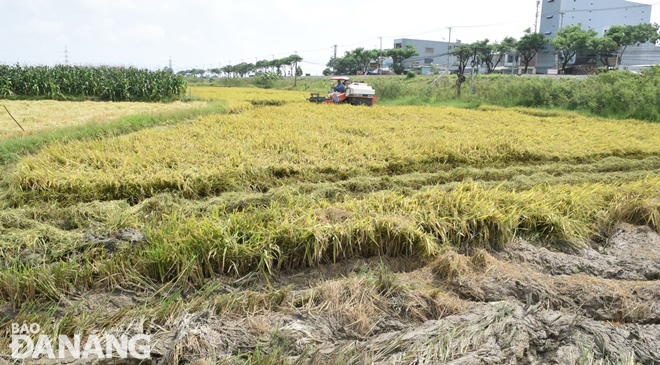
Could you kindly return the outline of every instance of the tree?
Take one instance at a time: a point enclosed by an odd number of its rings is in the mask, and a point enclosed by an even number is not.
[[[494,56],[493,52],[494,46],[489,43],[489,39],[484,40],[475,42],[471,45],[473,46],[477,56],[482,62],[486,64],[487,73],[491,73],[494,68],[493,60]]]
[[[609,68],[610,64],[609,60],[611,55],[617,53],[618,46],[616,42],[608,36],[601,37],[592,38],[590,48],[596,52],[597,56],[603,65]]]
[[[328,62],[327,66],[335,70],[336,74],[354,74],[357,70],[358,66],[351,53],[351,52],[346,51],[344,57],[333,58]]]
[[[251,63],[245,63],[243,66],[242,71],[243,71],[245,76],[249,76],[251,72],[252,73],[253,73],[255,69],[255,65]]]
[[[492,48],[495,54],[493,58],[495,60],[493,64],[492,69],[497,68],[499,64],[503,61],[507,53],[516,48],[516,44],[517,42],[515,38],[511,37],[506,37],[499,43],[495,43]]]
[[[232,65],[230,65],[223,67],[223,69],[230,77],[235,77],[237,76],[236,71],[236,66]]]
[[[474,52],[473,47],[469,44],[459,44],[453,48],[451,54],[458,58],[458,67],[457,74],[463,75],[467,66],[467,64],[472,57]]]
[[[328,68],[325,68],[322,73],[324,76],[328,76],[332,75],[332,69]]]
[[[284,76],[293,76],[293,62],[290,57],[286,57],[280,60],[282,65],[283,66],[287,66],[289,70],[288,72],[286,71],[284,72]]]
[[[401,75],[404,71],[405,69],[402,63],[394,63],[392,66],[393,71],[398,75]]]
[[[296,69],[296,76],[301,76],[303,75],[303,71],[301,67],[299,65]]]
[[[593,45],[593,41],[596,37],[598,33],[592,29],[583,30],[580,23],[577,25],[565,27],[559,31],[554,39],[550,43],[557,53],[559,59],[561,72],[563,73],[569,62],[576,56],[578,52],[587,50]]]
[[[401,63],[405,59],[419,55],[417,51],[411,44],[406,44],[404,48],[395,48],[389,49],[384,52],[384,55],[393,59],[393,63]]]
[[[255,67],[256,71],[266,72],[266,71],[270,66],[270,62],[267,60],[261,60],[257,62],[256,61]]]
[[[403,73],[404,68],[401,64],[403,60],[411,57],[418,56],[418,53],[413,45],[408,44],[403,48],[395,48],[386,50],[383,54],[386,57],[391,57],[393,61],[393,68],[395,73],[399,74]]]
[[[358,62],[355,57],[355,51],[346,51],[343,57],[333,58],[328,62],[327,66],[333,68],[336,74],[354,74],[358,71],[360,67]],[[358,50],[358,55],[360,52]]]
[[[357,65],[358,70],[366,73],[369,65],[370,61],[378,56],[379,51],[375,50],[367,50],[361,47],[357,48],[351,52],[352,57],[355,61]]]
[[[524,64],[524,73],[527,73],[528,68],[530,63],[534,58],[542,47],[544,47],[547,42],[547,40],[543,34],[536,32],[532,32],[531,28],[525,29],[525,34],[517,43],[515,49],[519,52],[522,57],[522,60]]]
[[[283,59],[275,59],[269,62],[269,63],[271,67],[275,70],[277,75],[281,76],[282,75],[282,71],[281,69],[284,64]]]
[[[331,58],[325,66],[333,70],[335,74],[354,74],[359,71],[366,72],[372,59],[379,58],[380,50],[368,50],[364,48],[357,48],[353,50],[345,52],[343,57]],[[394,62],[393,67],[397,74],[403,73],[403,66],[401,66],[401,60],[417,55],[417,52],[412,45],[406,45],[406,48],[402,49],[400,48],[387,50],[383,52],[384,56],[392,57]]]
[[[238,74],[240,77],[244,77],[254,70],[255,67],[254,64],[242,62],[234,66],[233,67],[234,74]]]
[[[294,54],[287,57],[288,64],[290,65],[291,69],[292,76],[294,76],[294,86],[298,85],[297,84],[297,76],[301,76],[302,74],[302,69],[300,75],[298,75],[298,63],[302,61],[303,59],[302,57],[296,54]]]
[[[473,45],[467,44],[461,44],[454,47],[451,53],[453,56],[457,57],[458,61],[457,82],[457,96],[460,97],[461,95],[461,87],[463,82],[465,82],[465,78],[464,73],[467,66],[468,62],[476,56],[476,49]]]
[[[650,36],[650,40],[649,41],[655,44],[657,44],[660,40],[660,24],[656,23],[652,23],[654,24],[647,24],[647,30]]]
[[[206,70],[200,69],[192,69],[190,70],[189,71],[189,75],[201,78],[201,79],[203,83],[204,77],[205,72],[206,74]]]
[[[616,66],[618,67],[621,63],[622,58],[628,46],[639,45],[648,42],[656,43],[660,38],[659,30],[660,26],[656,23],[652,24],[627,25],[623,26],[613,26],[605,31],[605,36],[613,40],[617,45],[619,49]]]

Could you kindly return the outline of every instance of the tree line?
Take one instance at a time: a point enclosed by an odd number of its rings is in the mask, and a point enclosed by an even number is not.
[[[261,60],[254,63],[248,63],[244,62],[234,65],[227,65],[218,68],[202,69],[195,68],[186,70],[179,71],[177,74],[184,76],[195,77],[204,77],[204,75],[211,74],[221,77],[244,77],[257,74],[271,72],[275,75],[282,76],[288,75],[295,76],[302,76],[302,70],[298,63],[304,61],[302,57],[296,54],[288,56],[288,57],[270,60]]]
[[[477,65],[486,64],[486,73],[491,73],[503,59],[507,53],[517,52],[520,57],[520,62],[526,74],[530,64],[537,55],[539,51],[549,44],[554,48],[558,61],[559,72],[564,73],[571,60],[581,52],[594,52],[605,67],[609,68],[611,64],[610,57],[616,55],[615,66],[619,67],[624,53],[628,47],[650,42],[655,43],[660,39],[660,27],[656,24],[648,24],[613,26],[604,32],[603,36],[598,36],[597,32],[592,29],[582,29],[581,24],[563,27],[552,40],[548,40],[542,33],[533,32],[528,28],[520,40],[509,37],[498,43],[490,43],[488,39],[468,44],[462,44],[455,47],[451,53],[457,57],[458,69],[457,73],[459,76],[457,82],[459,96],[461,83],[465,81],[463,75],[468,64]]]
[[[324,71],[324,75],[328,75],[332,73],[339,74],[355,74],[359,72],[366,73],[372,60],[376,60],[380,57],[391,57],[393,60],[393,70],[398,74],[403,72],[402,60],[419,55],[414,47],[408,44],[405,48],[394,48],[381,51],[376,49],[370,50],[363,48],[357,48],[351,51],[346,51],[343,57],[334,57],[327,63],[327,67]]]
[[[581,52],[593,52],[604,66],[611,67],[612,63],[611,57],[615,56],[614,66],[619,66],[624,53],[628,47],[650,42],[656,43],[660,38],[660,27],[656,24],[648,24],[612,26],[601,37],[592,29],[584,29],[579,25],[567,26],[559,31],[554,39],[550,40],[540,33],[527,29],[519,40],[512,37],[506,37],[500,42],[491,42],[486,39],[467,44],[457,44],[449,53],[456,57],[457,73],[463,75],[468,64],[485,65],[486,73],[491,73],[504,61],[507,54],[517,54],[520,58],[520,64],[526,74],[529,66],[539,52],[549,43],[554,49],[558,57],[559,71],[563,73],[574,57]],[[366,73],[372,60],[377,60],[381,57],[390,57],[393,61],[392,70],[399,75],[405,71],[402,62],[406,59],[419,55],[412,45],[408,44],[404,47],[383,50],[359,48],[347,52],[341,57],[332,57],[328,63],[323,75]],[[304,59],[296,54],[284,58],[269,60],[261,60],[254,63],[243,62],[235,65],[227,65],[223,67],[206,69],[191,69],[179,71],[178,75],[202,77],[209,74],[221,77],[245,77],[251,75],[270,73],[277,76],[300,76],[304,73],[298,64]]]
[[[506,55],[516,53],[520,58],[520,63],[526,74],[531,63],[539,52],[548,44],[554,48],[559,60],[559,72],[564,72],[572,59],[580,52],[594,52],[604,66],[612,67],[611,55],[616,55],[615,66],[619,66],[623,55],[628,47],[649,42],[657,42],[660,38],[658,24],[646,24],[619,26],[613,26],[600,36],[592,29],[583,30],[580,24],[565,27],[559,31],[554,39],[550,40],[540,33],[527,29],[519,40],[512,37],[506,37],[500,42],[491,42],[487,39],[467,44],[458,44],[449,53],[457,58],[458,74],[462,75],[469,64],[485,65],[486,73],[492,73],[505,59]],[[413,46],[408,44],[405,48],[394,48],[381,51],[376,49],[370,50],[359,48],[345,52],[343,57],[332,58],[327,64],[324,74],[354,74],[358,72],[366,72],[371,61],[376,60],[380,57],[391,57],[393,61],[393,71],[398,74],[403,73],[404,69],[401,61],[419,55]]]
[[[619,26],[613,26],[604,32],[604,35],[599,37],[597,32],[592,29],[583,30],[580,24],[573,26],[569,26],[562,29],[550,43],[555,49],[559,59],[560,70],[563,72],[569,63],[578,53],[588,51],[594,52],[604,66],[611,67],[610,55],[616,55],[614,66],[618,67],[621,63],[623,55],[629,46],[637,46],[648,42],[655,43],[660,39],[660,26],[657,24],[646,24]]]

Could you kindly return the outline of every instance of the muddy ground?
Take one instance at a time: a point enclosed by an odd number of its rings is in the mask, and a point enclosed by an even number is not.
[[[358,259],[290,273],[281,273],[269,278],[253,275],[242,278],[218,278],[209,292],[182,293],[180,306],[155,320],[146,318],[138,310],[150,305],[155,293],[118,290],[112,293],[96,292],[73,298],[66,305],[103,313],[116,320],[106,330],[110,333],[146,333],[151,335],[151,359],[143,364],[220,363],[387,364],[660,364],[660,236],[648,227],[623,225],[617,227],[610,236],[579,248],[549,249],[519,239],[500,252],[458,252],[448,249],[432,261],[385,258]],[[121,364],[123,360],[71,360],[59,363],[96,363]]]

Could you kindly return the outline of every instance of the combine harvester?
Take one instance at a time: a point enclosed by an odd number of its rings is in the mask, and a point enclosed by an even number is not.
[[[318,93],[311,93],[310,98],[306,99],[311,102],[329,104],[336,104],[345,103],[353,105],[362,105],[373,106],[376,102],[375,90],[365,83],[357,82],[353,82],[347,77],[334,77],[330,80],[335,80],[344,85],[344,92],[332,90],[328,93],[328,97],[323,97]]]

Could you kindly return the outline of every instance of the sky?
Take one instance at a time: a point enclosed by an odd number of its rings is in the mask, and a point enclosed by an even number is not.
[[[403,37],[434,40],[448,40],[448,26],[452,27],[452,40],[470,42],[487,38],[494,42],[508,36],[520,37],[525,29],[535,26],[536,0],[473,0],[451,1],[444,0],[422,1],[383,0],[379,1],[239,0],[0,0],[0,12],[3,16],[0,27],[0,63],[42,64],[49,65],[64,63],[66,47],[70,64],[135,66],[156,69],[168,66],[171,58],[174,71],[192,68],[213,68],[228,64],[284,57],[297,52],[305,60],[301,65],[305,73],[320,74],[333,53],[333,45],[338,45],[338,56],[355,47],[380,48],[380,36],[384,49],[393,47],[393,39]],[[660,5],[654,5],[651,21],[660,23]],[[652,0],[641,3],[657,3]]]

